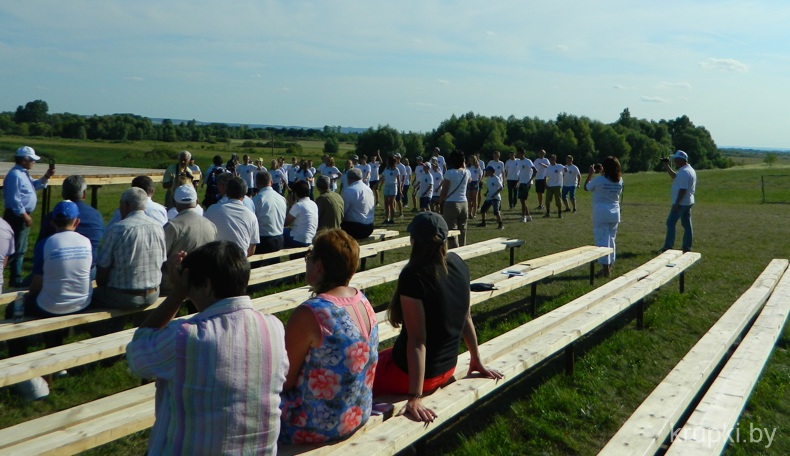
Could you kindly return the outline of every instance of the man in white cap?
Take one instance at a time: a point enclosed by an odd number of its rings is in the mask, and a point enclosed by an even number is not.
[[[166,258],[170,258],[174,254],[182,251],[188,254],[205,244],[216,240],[217,234],[217,229],[213,222],[204,217],[202,213],[197,210],[197,193],[193,185],[183,185],[176,188],[174,192],[174,204],[178,212],[177,216],[168,222],[164,227],[166,250]],[[162,279],[162,294],[167,294],[171,288],[166,272],[167,262],[162,265],[163,272]]]
[[[10,257],[11,268],[10,275],[10,282],[12,287],[21,287],[23,276],[22,272],[24,259],[27,250],[30,228],[33,222],[31,215],[37,206],[37,198],[36,191],[47,187],[48,179],[55,174],[54,167],[50,167],[40,179],[34,180],[30,177],[29,172],[35,162],[41,159],[30,146],[23,146],[16,151],[15,160],[15,165],[7,174],[3,182],[4,208],[4,218],[11,227],[14,233],[15,247],[16,252]]]
[[[671,190],[672,206],[666,222],[667,230],[665,241],[660,251],[670,250],[674,247],[677,222],[679,219],[684,230],[682,245],[683,252],[691,251],[693,238],[693,233],[691,217],[691,209],[695,202],[696,172],[688,163],[688,156],[683,150],[678,150],[668,159],[663,159],[664,169],[673,180]],[[670,159],[674,161],[676,172],[670,164]]]

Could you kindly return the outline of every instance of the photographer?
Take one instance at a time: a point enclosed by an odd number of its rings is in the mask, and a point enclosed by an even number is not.
[[[695,202],[696,172],[688,163],[688,156],[683,150],[677,150],[671,157],[662,159],[663,166],[668,175],[673,179],[671,190],[672,206],[666,222],[667,230],[664,246],[658,251],[663,252],[674,247],[677,222],[679,219],[684,230],[682,245],[683,252],[691,252],[693,237],[693,231],[691,217],[691,209]],[[676,171],[669,165],[670,159],[674,162]]]

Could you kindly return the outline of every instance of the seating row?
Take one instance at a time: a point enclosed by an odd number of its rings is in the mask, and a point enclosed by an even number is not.
[[[670,445],[667,454],[720,454],[781,332],[790,309],[790,273],[787,260],[773,260],[755,282],[720,318],[656,387],[634,412],[602,450],[602,455],[653,455],[664,445]],[[717,372],[730,351],[748,328],[748,333],[744,336],[737,349],[721,370]],[[683,426],[681,421],[690,409],[694,411]],[[702,392],[705,397],[696,402]]]
[[[154,387],[150,384],[47,416],[0,431],[0,442],[9,441],[5,446],[0,445],[0,451],[55,451],[61,454],[78,452],[149,427],[153,424],[153,409]],[[530,273],[544,268],[545,272],[532,274],[528,280],[537,280],[593,261],[608,254],[611,250],[604,248],[585,247],[525,262],[518,266],[526,275],[501,274],[491,275],[501,293],[517,288]],[[473,293],[473,302],[480,302],[494,295],[487,293]],[[509,245],[501,239],[495,240],[501,244]],[[20,428],[20,432],[15,432],[13,428]],[[501,272],[513,271],[509,268]],[[380,321],[379,325],[387,325]]]

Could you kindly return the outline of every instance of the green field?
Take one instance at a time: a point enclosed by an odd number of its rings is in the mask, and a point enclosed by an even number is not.
[[[466,413],[464,417],[430,438],[419,450],[426,454],[500,455],[521,454],[595,454],[639,404],[705,332],[752,283],[772,258],[790,257],[790,238],[787,234],[787,222],[790,218],[790,160],[783,157],[770,169],[755,158],[733,169],[698,171],[697,204],[692,212],[695,230],[694,250],[702,253],[702,260],[687,272],[686,294],[679,294],[674,284],[663,288],[650,299],[643,330],[636,330],[631,322],[596,338],[577,361],[574,377],[552,372],[551,363],[538,374],[520,380],[493,400]],[[615,276],[648,261],[662,244],[669,201],[670,179],[662,173],[624,175],[625,188]],[[738,425],[745,436],[751,426],[777,430],[772,447],[743,441],[731,444],[725,454],[790,454],[790,329],[786,328]],[[128,374],[123,359],[75,370],[67,378],[55,380],[49,400],[29,404],[0,388],[0,428],[139,385],[139,381]],[[505,235],[527,241],[516,254],[522,260],[592,243],[590,196],[582,191],[579,195],[579,212],[561,219],[539,219],[527,224],[518,223],[518,215],[505,210]],[[491,300],[472,309],[481,343],[530,320],[526,307],[515,303],[530,294],[528,288]],[[52,151],[62,163],[109,163],[126,166],[126,162],[118,163],[117,154],[143,154],[152,144],[93,144],[43,141],[31,144],[44,152]],[[582,267],[538,286],[540,313],[545,313],[591,290]],[[89,452],[97,454],[142,454],[147,436],[142,432]],[[503,253],[468,261],[474,278],[507,266],[507,254]],[[124,186],[102,187],[100,208],[107,218]],[[394,287],[390,285],[367,290],[373,304],[381,307],[388,301]],[[467,242],[474,242],[504,234],[492,228],[476,228],[471,222]],[[778,176],[769,199],[776,202],[762,205],[761,176]],[[213,153],[228,153],[192,147],[202,168]],[[11,151],[19,146],[19,139],[0,138],[0,150]],[[305,145],[305,153],[320,155],[321,144]],[[387,256],[387,263],[406,257],[405,249]],[[395,228],[404,232],[409,217],[397,219]],[[154,198],[161,202],[165,191],[159,190]],[[530,195],[530,208],[537,205],[534,195]],[[103,162],[103,155],[117,158]]]

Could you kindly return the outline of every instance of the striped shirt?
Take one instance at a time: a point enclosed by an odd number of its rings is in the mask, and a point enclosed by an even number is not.
[[[283,325],[276,317],[255,311],[248,295],[222,299],[189,319],[172,321],[162,329],[138,328],[127,348],[128,363],[133,373],[144,378],[156,378],[155,422],[150,435],[147,454],[207,454],[275,454],[280,424],[280,395],[288,368]]]
[[[105,238],[99,250],[97,266],[109,270],[109,277],[107,286],[124,290],[145,290],[159,286],[161,279],[161,267],[165,260],[166,247],[163,227],[145,215],[143,211],[132,211],[126,217],[109,227],[105,233]]]

